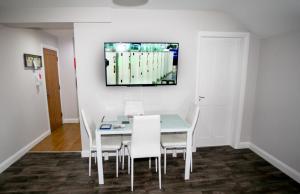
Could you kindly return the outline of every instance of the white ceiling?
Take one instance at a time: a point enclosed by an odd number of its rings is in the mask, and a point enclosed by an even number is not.
[[[173,9],[196,10],[208,10],[224,12],[231,15],[246,26],[250,30],[260,36],[265,37],[288,32],[300,29],[300,0],[149,0],[147,4],[141,6],[133,7],[140,9]],[[0,7],[12,7],[10,8],[21,7],[88,7],[93,6],[119,8],[128,8],[128,6],[123,7],[113,4],[112,0],[0,0]]]

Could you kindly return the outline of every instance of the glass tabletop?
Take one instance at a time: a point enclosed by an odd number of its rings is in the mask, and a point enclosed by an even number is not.
[[[165,133],[170,132],[185,132],[189,130],[190,129],[190,125],[178,115],[176,114],[164,114],[159,116],[161,116],[161,132]],[[109,130],[99,130],[99,126],[96,130],[102,134],[130,134],[132,129],[132,116],[131,118],[126,116],[118,116],[117,118],[111,121],[107,121],[105,120],[100,124],[111,124],[112,128]]]

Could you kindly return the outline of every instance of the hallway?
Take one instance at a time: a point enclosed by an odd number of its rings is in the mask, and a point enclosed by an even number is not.
[[[53,131],[52,132],[51,134],[38,144],[31,150],[29,151],[34,152],[66,152],[73,151],[71,152],[77,151],[81,151],[81,146],[80,129],[80,125],[79,123],[75,123],[73,124],[64,124],[59,128]]]

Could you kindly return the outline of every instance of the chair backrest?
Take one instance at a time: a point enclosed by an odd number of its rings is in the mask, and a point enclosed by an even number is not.
[[[160,147],[160,137],[161,133],[160,131],[161,127],[160,120],[160,116],[158,115],[148,115],[146,116],[134,116],[133,119],[133,127],[132,131],[131,144],[132,148],[131,149],[131,153],[132,157],[137,158],[152,157],[156,157],[160,156],[161,152]]]
[[[199,115],[200,111],[200,109],[199,105],[192,103],[190,106],[187,114],[185,120],[190,124],[193,131],[194,134],[194,130],[195,130]]]
[[[84,110],[81,110],[81,114],[84,126],[88,136],[89,142],[89,146],[92,147],[93,143],[93,139],[90,128],[88,124]]]
[[[142,101],[126,101],[124,111],[124,115],[127,116],[131,116],[142,115],[144,114],[144,110]]]

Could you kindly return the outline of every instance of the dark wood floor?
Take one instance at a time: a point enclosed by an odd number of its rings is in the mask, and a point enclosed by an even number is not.
[[[235,150],[227,146],[222,147],[204,148],[199,149],[193,155],[194,163],[194,170],[189,181],[184,181],[184,162],[182,157],[174,158],[168,157],[167,175],[162,175],[162,182],[163,188],[160,192],[158,188],[158,177],[153,168],[149,171],[148,166],[148,159],[135,161],[135,193],[161,193],[212,194],[258,193],[265,194],[269,193],[276,194],[282,193],[287,194],[293,194],[300,193],[300,185],[248,149]],[[92,169],[92,176],[88,177],[88,161],[86,158],[82,159],[79,153],[28,153],[0,175],[0,193],[85,193],[130,193],[130,178],[126,170],[120,172],[119,178],[115,178],[115,164],[113,158],[109,161],[104,162],[105,185],[99,186],[98,182],[96,166],[93,162]]]

